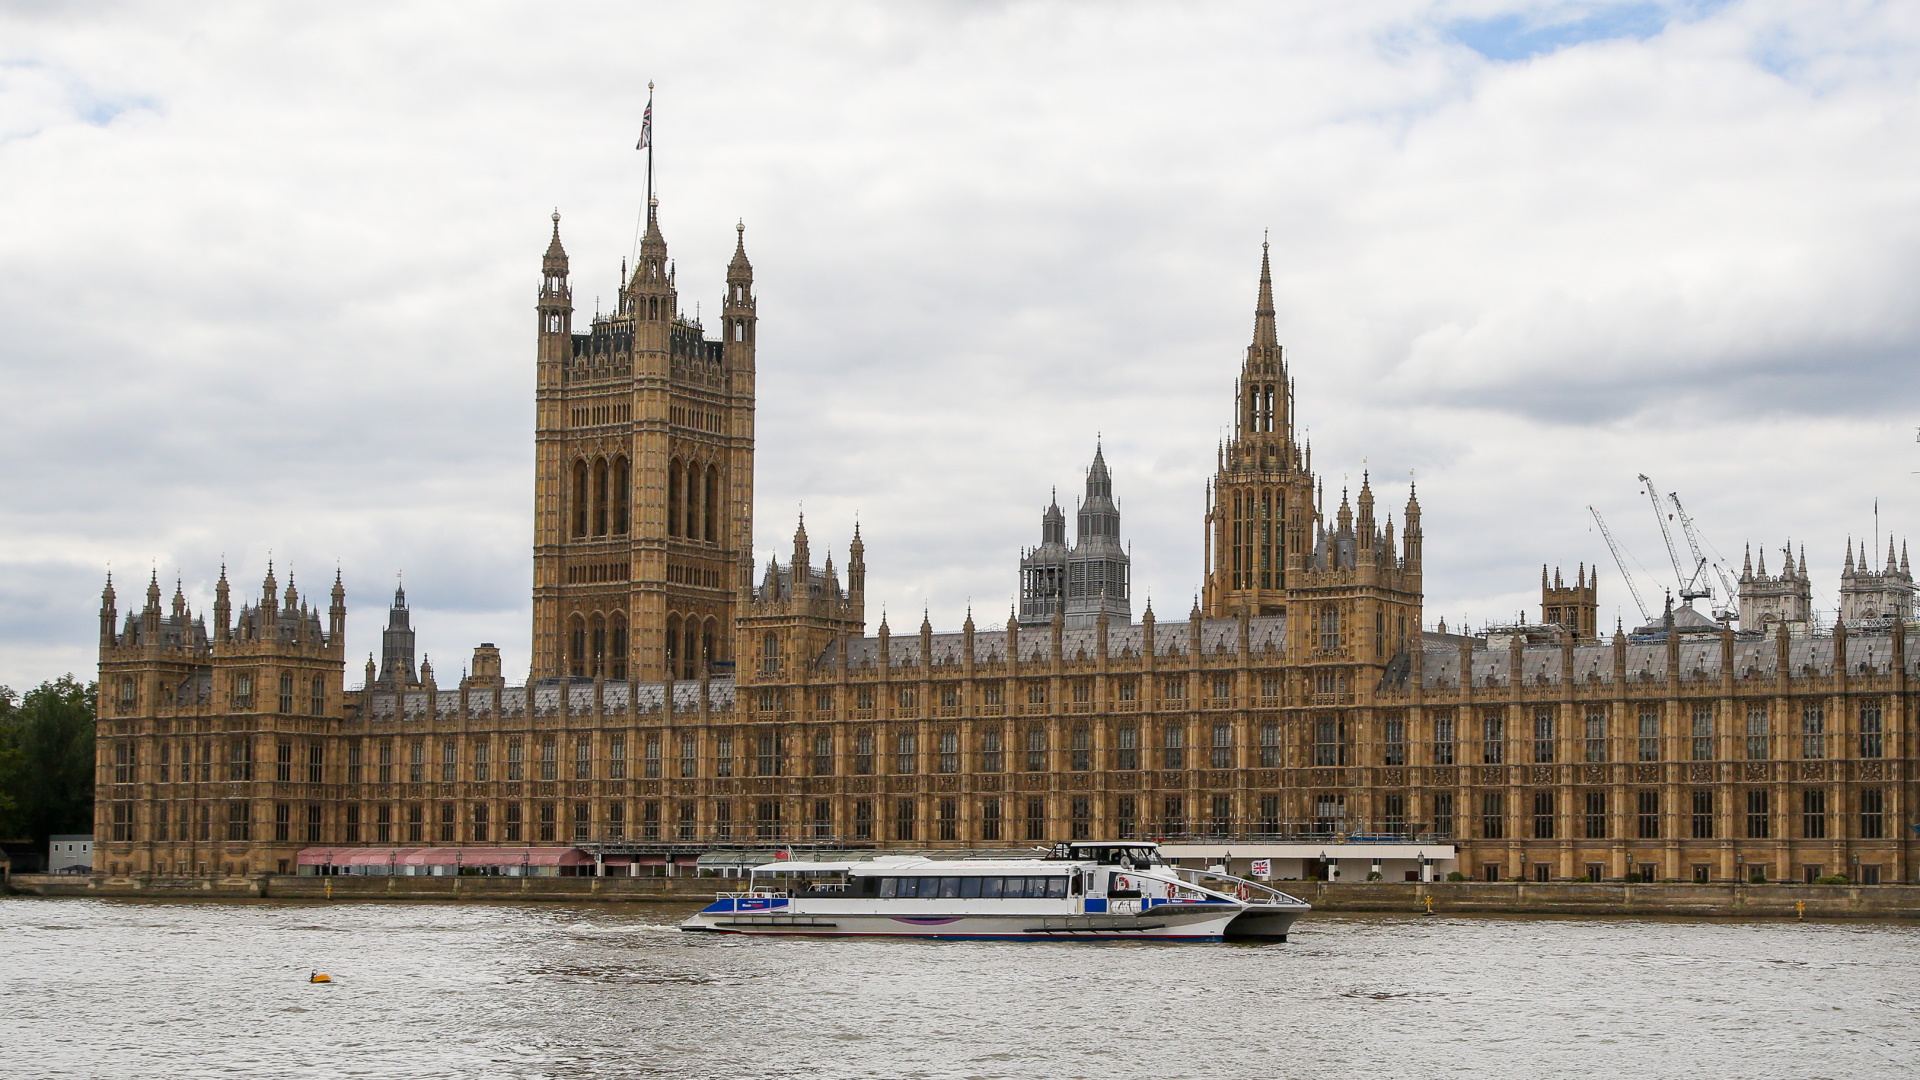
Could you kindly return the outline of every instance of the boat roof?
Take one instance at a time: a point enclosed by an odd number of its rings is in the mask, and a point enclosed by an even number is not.
[[[760,864],[750,869],[757,873],[860,872],[871,875],[908,870],[933,876],[948,874],[956,876],[972,876],[984,871],[1006,871],[1017,870],[1042,873],[1065,872],[1065,866],[1078,861],[1040,858],[998,858],[938,859],[921,856],[884,856],[868,860],[846,861],[816,861],[782,860]]]

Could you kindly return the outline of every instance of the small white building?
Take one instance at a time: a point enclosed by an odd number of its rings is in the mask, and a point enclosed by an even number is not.
[[[80,835],[51,835],[49,843],[48,873],[89,873],[92,869],[93,834]]]
[[[1219,844],[1163,843],[1160,852],[1169,861],[1195,868],[1224,867],[1227,874],[1261,880],[1314,880],[1364,882],[1377,872],[1381,881],[1429,882],[1444,879],[1447,873],[1458,869],[1457,850],[1452,844],[1372,841],[1342,842],[1330,841],[1323,843],[1223,843]]]

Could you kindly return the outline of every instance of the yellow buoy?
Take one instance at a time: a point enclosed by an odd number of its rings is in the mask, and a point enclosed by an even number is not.
[[[309,982],[313,983],[330,983],[331,979],[328,974],[315,971],[310,974]]]

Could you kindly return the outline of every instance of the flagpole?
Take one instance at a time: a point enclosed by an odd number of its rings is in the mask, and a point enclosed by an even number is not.
[[[649,129],[647,143],[647,173],[646,177],[647,197],[647,205],[650,213],[653,201],[653,140]],[[646,114],[650,125],[651,109],[653,102],[654,83],[649,81],[649,96]]]

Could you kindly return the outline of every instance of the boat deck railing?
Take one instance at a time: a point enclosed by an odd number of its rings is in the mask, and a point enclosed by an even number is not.
[[[1245,901],[1275,903],[1286,905],[1304,905],[1304,901],[1257,881],[1211,870],[1167,865],[1162,868],[1197,886],[1231,894]]]

